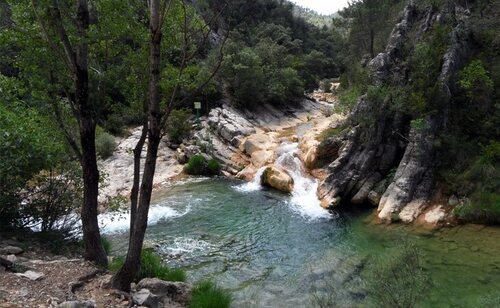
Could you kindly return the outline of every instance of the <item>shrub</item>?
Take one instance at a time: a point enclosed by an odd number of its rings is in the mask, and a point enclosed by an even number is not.
[[[221,171],[221,167],[220,163],[216,160],[214,159],[212,159],[208,161],[208,165],[207,166],[210,173],[210,174],[215,175],[221,174],[220,173]]]
[[[172,269],[166,266],[164,266],[161,257],[154,253],[153,249],[143,249],[141,255],[141,267],[137,277],[133,280],[137,282],[144,278],[158,278],[162,280],[169,281],[180,281],[182,282],[186,280],[186,274],[184,270],[180,269]],[[124,258],[116,258],[109,264],[108,269],[113,272],[116,272],[123,266],[124,262]]]
[[[191,111],[188,109],[177,109],[173,110],[169,116],[167,123],[166,128],[170,141],[179,144],[181,143],[183,139],[189,136],[192,126],[191,121],[190,123]]]
[[[96,133],[96,138],[95,142],[96,146],[96,151],[99,156],[103,159],[109,158],[113,153],[117,145],[114,137],[110,134],[104,131],[101,131],[97,130]]]
[[[56,167],[52,167],[39,173],[28,182],[20,195],[24,201],[19,209],[19,213],[23,218],[24,225],[33,228],[42,232],[52,232],[57,231],[64,237],[72,237],[76,235],[79,228],[77,223],[79,219],[76,213],[81,205],[83,193],[83,185],[80,168],[76,163],[70,164],[66,163]]]
[[[493,82],[490,78],[481,60],[473,60],[470,64],[465,67],[460,73],[460,78],[458,83],[466,92],[469,99],[474,102],[481,102],[488,99],[492,92],[494,88]]]
[[[195,285],[192,292],[192,297],[191,301],[189,305],[190,308],[223,308],[230,307],[231,300],[231,296],[227,292],[222,289],[218,287],[213,283],[209,281],[203,281]]]
[[[214,159],[207,161],[203,155],[194,155],[189,159],[188,163],[184,166],[184,170],[187,174],[194,175],[216,175],[220,174],[221,167],[218,161]]]
[[[187,164],[185,165],[184,170],[187,174],[194,175],[203,175],[207,173],[207,164],[208,164],[204,156],[202,155],[193,155],[189,160]]]

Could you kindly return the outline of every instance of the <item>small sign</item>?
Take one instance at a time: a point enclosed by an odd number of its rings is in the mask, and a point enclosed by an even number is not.
[[[194,102],[194,108],[197,109],[201,109],[201,102]]]

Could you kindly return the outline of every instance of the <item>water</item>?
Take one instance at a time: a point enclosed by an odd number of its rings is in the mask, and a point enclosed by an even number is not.
[[[336,292],[338,299],[346,308],[361,304],[366,300],[362,284],[373,258],[383,256],[402,237],[410,239],[424,252],[426,269],[435,284],[426,295],[421,307],[481,307],[480,300],[493,294],[500,295],[500,230],[496,228],[483,228],[471,225],[433,232],[399,225],[386,227],[366,224],[368,213],[332,213],[321,208],[315,194],[317,182],[306,175],[296,155],[298,144],[284,144],[278,151],[277,165],[288,170],[294,179],[294,191],[290,196],[260,187],[257,173],[255,181],[248,183],[222,178],[195,178],[171,187],[157,196],[151,210],[145,245],[154,247],[170,267],[184,267],[191,282],[210,278],[232,293],[234,307],[311,307],[315,294]],[[128,218],[126,214],[121,220],[111,215],[101,217],[103,228],[118,249],[124,251]]]

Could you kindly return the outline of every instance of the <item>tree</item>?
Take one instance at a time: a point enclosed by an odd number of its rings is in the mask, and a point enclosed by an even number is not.
[[[88,33],[90,18],[87,0],[78,0],[76,4],[76,19],[74,23],[76,30],[76,43],[72,43],[68,34],[59,5],[58,1],[54,0],[44,8],[48,19],[48,23],[39,14],[37,1],[31,0],[32,5],[47,43],[55,53],[61,57],[74,83],[74,94],[67,97],[71,105],[75,117],[78,123],[80,139],[79,145],[70,133],[66,130],[65,136],[79,159],[82,169],[84,188],[84,195],[81,213],[83,240],[85,247],[85,258],[92,261],[101,266],[107,266],[107,257],[101,242],[98,222],[97,218],[99,174],[96,155],[95,140],[96,122],[94,108],[89,99],[88,43]],[[59,108],[56,106],[56,118],[60,120],[60,126],[64,127]]]
[[[149,55],[149,77],[148,100],[144,107],[145,115],[141,136],[134,150],[134,176],[131,197],[129,245],[125,262],[112,279],[113,287],[125,291],[129,291],[131,282],[135,279],[140,269],[141,253],[146,230],[159,144],[165,133],[166,123],[170,114],[175,107],[187,101],[209,84],[220,67],[222,60],[222,50],[225,40],[221,44],[219,51],[219,57],[211,74],[196,87],[187,87],[192,89],[187,93],[182,90],[186,88],[182,82],[185,71],[189,64],[205,45],[211,31],[209,26],[188,16],[189,7],[184,0],[150,0],[149,5],[150,48]],[[181,22],[182,26],[181,39],[181,52],[177,75],[168,76],[174,80],[170,93],[161,93],[160,89],[162,73],[161,57],[162,41],[164,37],[163,27],[170,11],[180,9]],[[147,145],[146,156],[141,180],[140,175],[142,149],[147,139]],[[190,26],[202,31],[201,39],[192,36],[193,30]],[[183,98],[178,98],[178,92],[182,92]]]

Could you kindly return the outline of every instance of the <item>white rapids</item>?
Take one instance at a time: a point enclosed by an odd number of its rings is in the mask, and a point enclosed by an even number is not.
[[[312,178],[308,175],[302,162],[297,156],[299,150],[298,143],[283,143],[277,150],[278,159],[277,157],[275,164],[288,172],[294,181],[294,188],[291,194],[291,198],[288,202],[293,211],[308,219],[331,218],[333,214],[321,207],[319,198],[317,196],[318,181]],[[262,189],[261,182],[261,176],[266,167],[262,167],[257,172],[252,181],[241,185],[235,186],[235,189],[242,192],[250,192]]]

